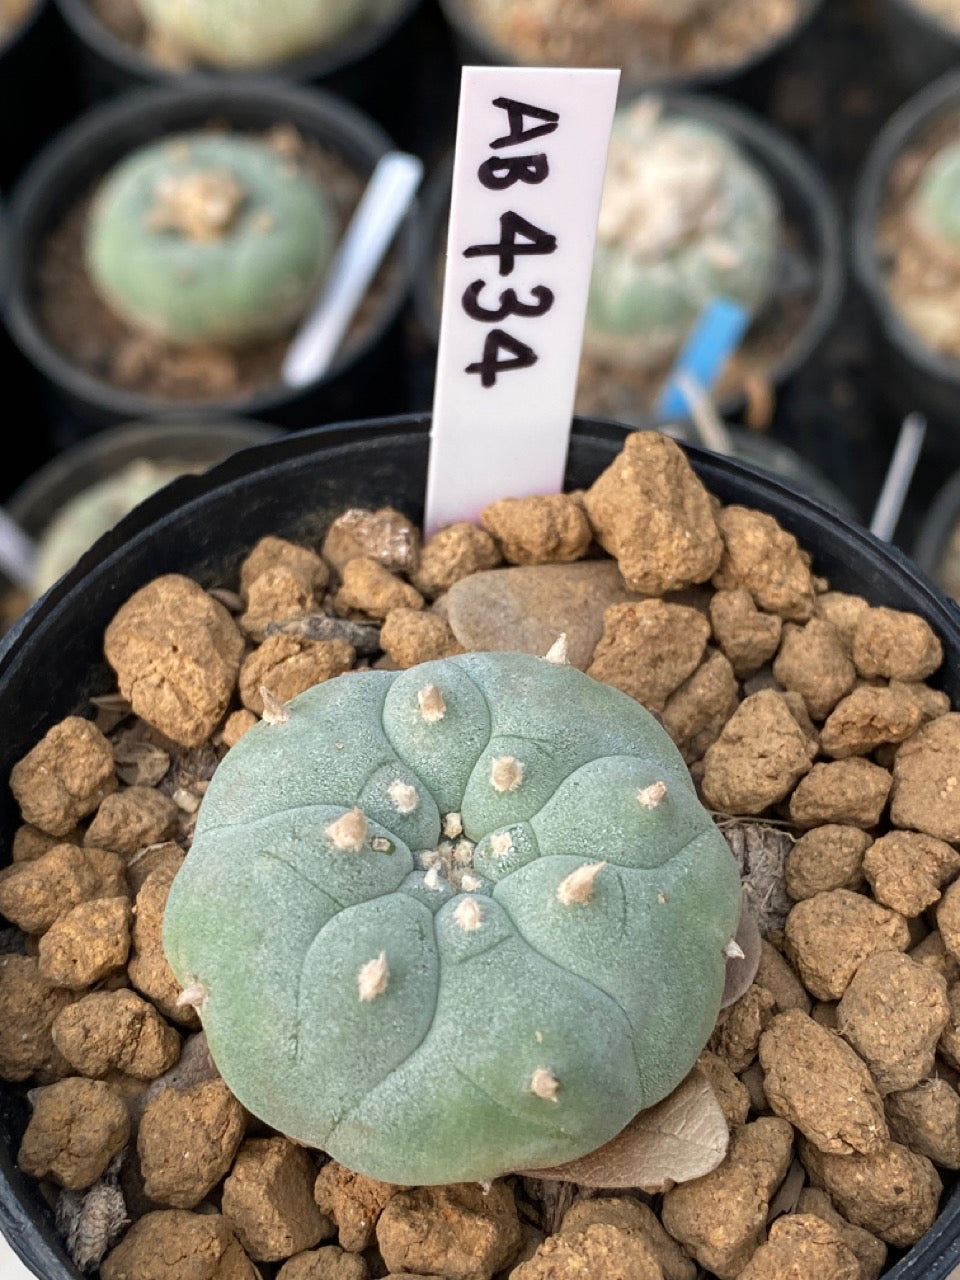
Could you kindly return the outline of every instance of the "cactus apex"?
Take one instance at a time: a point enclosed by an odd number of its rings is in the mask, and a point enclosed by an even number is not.
[[[424,720],[429,723],[434,723],[442,720],[446,712],[446,706],[440,689],[434,684],[429,684],[418,691],[417,697],[421,715]]]
[[[463,830],[461,814],[458,812],[451,812],[443,816],[442,821],[442,832],[443,836],[449,839],[455,839],[462,835]]]
[[[568,645],[566,633],[561,633],[544,655],[544,661],[558,665],[568,665],[569,661],[568,654]]]
[[[459,927],[465,932],[473,932],[480,928],[484,918],[482,909],[478,901],[472,897],[465,897],[458,905],[453,914],[453,918]]]
[[[557,1102],[560,1082],[549,1067],[538,1067],[532,1074],[529,1087],[531,1092],[543,1099]]]
[[[495,790],[501,793],[516,790],[522,783],[525,765],[513,756],[502,756],[494,759],[491,766],[490,781]]]
[[[472,892],[478,889],[482,883],[480,879],[474,875],[468,872],[461,877],[461,888],[465,891]]]
[[[267,723],[273,725],[283,723],[289,720],[290,714],[282,701],[265,685],[261,685],[259,690],[263,705],[262,720]]]
[[[361,1002],[371,1002],[386,991],[390,975],[385,952],[381,951],[377,957],[365,963],[358,972],[357,979],[359,998]]]
[[[325,833],[328,840],[339,850],[357,852],[362,848],[367,836],[367,824],[365,816],[359,807],[355,807],[327,827]]]
[[[202,1008],[208,994],[207,988],[200,981],[194,981],[185,986],[175,1001],[176,1007],[181,1008],[189,1006],[198,1011]]]
[[[659,781],[637,791],[637,801],[644,809],[656,809],[667,796],[667,788],[665,782]]]
[[[419,797],[416,788],[412,785],[397,779],[388,787],[388,793],[392,806],[402,815],[409,815],[415,811],[419,801]]]
[[[441,879],[439,867],[433,864],[427,871],[424,876],[424,885],[428,890],[435,891],[441,889]]]
[[[746,954],[734,938],[727,943],[723,950],[723,954],[729,959],[744,959]]]
[[[168,174],[163,176],[154,189],[155,203],[146,216],[146,224],[152,231],[177,231],[190,240],[202,242],[221,239],[226,235],[247,196],[245,189],[232,173],[222,168],[197,170],[179,175]]]
[[[568,906],[587,903],[591,900],[595,882],[599,874],[608,864],[604,861],[585,864],[568,875],[559,885],[556,891],[556,897],[561,904]]]

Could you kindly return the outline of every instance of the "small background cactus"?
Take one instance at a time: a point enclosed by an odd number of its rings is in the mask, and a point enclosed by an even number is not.
[[[273,64],[334,42],[364,18],[375,6],[374,0],[137,0],[146,22],[168,43],[190,58],[222,67],[255,67]]]
[[[335,221],[320,186],[289,157],[258,139],[226,134],[200,133],[164,139],[128,155],[105,179],[95,197],[86,232],[86,262],[95,286],[114,311],[137,328],[176,344],[227,343],[237,344],[282,333],[303,314],[316,295],[335,243]]]
[[[756,313],[772,291],[778,246],[778,200],[768,180],[719,128],[698,120],[662,115],[656,101],[644,100],[617,113],[612,134],[589,297],[585,341],[587,353],[632,368],[653,368],[670,362],[707,302],[718,297],[730,297]]]
[[[325,1150],[354,1170],[394,1183],[425,1184],[488,1179],[509,1170],[556,1165],[595,1149],[620,1132],[638,1111],[665,1097],[689,1071],[714,1027],[724,984],[726,947],[737,929],[741,900],[738,871],[726,843],[699,802],[680,754],[641,704],[570,667],[519,654],[470,654],[397,672],[356,675],[315,686],[243,736],[219,767],[201,806],[193,847],[171,888],[163,941],[173,971],[200,1012],[214,1061],[242,1103],[276,1129]]]
[[[953,143],[943,147],[928,161],[918,182],[909,205],[909,215],[913,226],[931,252],[942,261],[960,267],[960,143]]]

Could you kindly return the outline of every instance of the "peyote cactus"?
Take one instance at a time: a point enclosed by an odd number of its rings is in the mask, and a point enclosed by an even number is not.
[[[372,7],[370,0],[245,0],[138,0],[139,7],[150,26],[181,52],[196,60],[224,67],[254,67],[270,65],[333,43],[364,18]]]
[[[549,1166],[592,1151],[617,1134],[639,1111],[666,1096],[689,1071],[715,1025],[741,902],[738,872],[726,843],[699,802],[679,752],[650,714],[630,697],[569,667],[527,655],[473,653],[396,672],[353,675],[313,687],[248,731],[222,762],[201,805],[193,846],[173,884],[165,914],[164,945],[173,971],[200,1013],[213,1059],[242,1103],[269,1124],[370,1176],[405,1185],[488,1179],[510,1170]]]
[[[911,199],[909,210],[911,224],[932,254],[945,262],[960,263],[960,142],[943,146],[927,163]]]
[[[278,150],[256,139],[227,134],[200,133],[168,138],[133,152],[106,177],[95,198],[86,230],[86,262],[94,285],[115,312],[139,329],[177,344],[220,343],[236,344],[281,333],[303,314],[319,290],[335,241],[334,219],[319,185]]]
[[[767,179],[718,128],[699,120],[662,116],[656,103],[645,100],[616,114],[611,140],[589,296],[585,342],[586,352],[630,368],[649,369],[670,362],[708,301],[721,296],[737,300],[753,313],[766,301],[772,289],[778,245],[778,200]]]

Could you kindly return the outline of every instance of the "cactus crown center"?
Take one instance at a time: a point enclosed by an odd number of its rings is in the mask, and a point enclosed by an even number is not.
[[[231,172],[223,169],[202,169],[179,175],[165,175],[155,183],[153,205],[147,214],[147,226],[153,231],[172,231],[191,241],[208,242],[223,239],[230,230],[247,197],[246,190]]]
[[[418,858],[422,868],[427,874],[427,888],[438,888],[441,879],[447,881],[456,892],[466,889],[476,888],[479,883],[473,875],[473,856],[476,843],[459,834],[455,837],[446,836],[447,829],[461,831],[460,814],[448,814],[443,819],[444,837],[439,841],[436,848],[419,854]],[[453,823],[448,819],[457,819]]]

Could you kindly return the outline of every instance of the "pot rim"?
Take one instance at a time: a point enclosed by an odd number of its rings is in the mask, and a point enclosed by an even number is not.
[[[261,67],[237,68],[205,67],[180,71],[161,66],[115,35],[97,17],[88,0],[53,0],[65,23],[76,37],[104,60],[118,67],[132,79],[151,84],[181,84],[198,76],[211,76],[226,80],[245,79],[255,75],[272,76],[299,83],[324,79],[352,67],[387,43],[421,5],[422,0],[396,0],[395,10],[383,21],[350,34],[328,46]]]
[[[378,320],[361,338],[339,353],[325,374],[304,387],[286,387],[281,382],[232,400],[169,400],[121,388],[87,372],[58,349],[43,329],[32,301],[34,255],[23,248],[46,232],[68,203],[121,157],[145,142],[201,123],[217,112],[228,120],[263,111],[264,122],[290,120],[308,136],[364,157],[371,173],[377,160],[397,145],[364,110],[329,90],[290,84],[269,77],[217,78],[197,75],[185,83],[134,88],[90,109],[40,151],[14,188],[8,207],[6,295],[1,300],[6,327],[23,353],[45,377],[72,397],[121,421],[162,416],[173,418],[215,414],[268,417],[283,406],[303,398],[347,372],[369,353],[398,319],[408,300],[418,254],[418,204],[414,200],[394,242],[402,266],[387,292]],[[148,126],[136,142],[125,141],[138,126]],[[165,122],[158,130],[151,127],[159,113]],[[51,205],[57,199],[57,215],[51,218]]]
[[[875,231],[885,197],[888,177],[893,165],[906,146],[922,135],[937,113],[955,105],[960,118],[960,69],[949,71],[909,98],[890,117],[873,140],[856,182],[850,227],[853,272],[858,286],[866,296],[887,340],[930,377],[956,385],[960,383],[960,361],[932,349],[909,327],[889,297],[874,245]]]
[[[788,135],[746,107],[705,94],[669,90],[652,95],[661,98],[670,112],[707,120],[730,133],[736,143],[757,158],[779,192],[790,183],[808,207],[819,284],[811,311],[772,372],[770,382],[779,388],[810,360],[836,321],[845,294],[846,274],[842,224],[838,204],[819,169],[813,165]],[[431,291],[436,253],[442,229],[452,181],[452,152],[448,152],[432,175],[422,196],[422,231],[413,286],[413,302],[418,322],[435,347],[438,342],[440,315]],[[743,395],[731,397],[719,406],[724,416],[739,416],[745,404]]]

